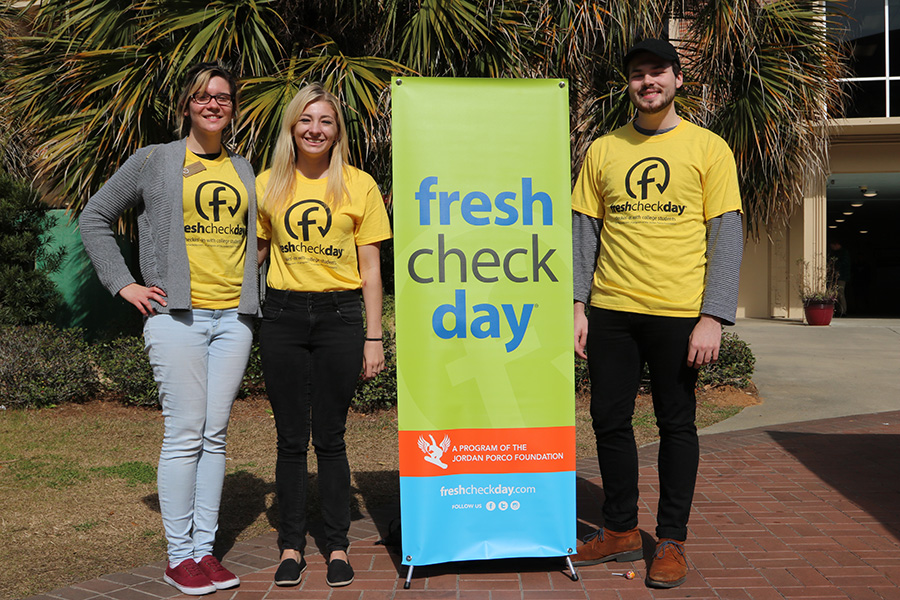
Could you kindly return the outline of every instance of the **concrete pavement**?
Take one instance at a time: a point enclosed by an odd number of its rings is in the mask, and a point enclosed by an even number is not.
[[[752,377],[764,403],[749,407],[734,417],[702,430],[705,435],[765,426],[826,418],[900,410],[900,319],[836,319],[827,327],[809,326],[796,321],[761,319],[740,319],[731,330],[748,343],[756,358],[756,370]]]

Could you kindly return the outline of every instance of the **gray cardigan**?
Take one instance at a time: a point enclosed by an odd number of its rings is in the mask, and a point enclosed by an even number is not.
[[[146,287],[157,286],[167,293],[167,307],[151,302],[159,313],[191,309],[190,269],[185,240],[183,209],[183,167],[186,148],[186,138],[169,144],[147,146],[136,151],[89,200],[80,217],[79,222],[83,243],[103,285],[114,295],[127,285],[137,282],[126,264],[110,227],[125,210],[136,207],[138,212],[139,252],[140,270]],[[255,245],[257,207],[254,172],[246,159],[229,151],[229,156],[238,175],[246,188],[248,201],[247,246],[238,313],[256,316],[259,310],[259,283]]]

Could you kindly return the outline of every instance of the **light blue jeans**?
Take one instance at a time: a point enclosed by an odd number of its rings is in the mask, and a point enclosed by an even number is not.
[[[164,435],[158,467],[158,491],[162,518],[168,543],[168,556],[171,566],[189,558],[199,559],[212,553],[218,522],[218,516],[225,471],[226,434],[231,409],[247,365],[253,334],[251,317],[237,314],[237,309],[218,310],[194,309],[166,314],[157,314],[147,319],[144,328],[145,343],[158,387],[164,422]]]

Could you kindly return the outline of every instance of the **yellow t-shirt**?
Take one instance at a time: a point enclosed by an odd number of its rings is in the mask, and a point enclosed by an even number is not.
[[[225,151],[213,160],[202,159],[188,149],[184,162],[183,199],[184,230],[190,269],[192,306],[196,308],[215,309],[235,308],[239,305],[246,249],[248,202],[247,191]]]
[[[572,196],[573,210],[603,220],[598,261],[594,274],[591,297],[591,306],[615,310],[664,316],[687,317],[698,316],[702,304],[706,270],[706,222],[727,212],[742,210],[734,156],[724,140],[710,131],[683,120],[672,130],[661,135],[645,136],[629,124],[596,140],[589,149]]]
[[[257,225],[258,238],[271,240],[267,286],[277,289],[299,291],[335,291],[361,289],[361,284],[356,247],[379,242],[391,237],[390,225],[381,193],[372,177],[357,168],[347,166],[344,172],[350,200],[336,209],[326,204],[324,200],[327,178],[311,180],[296,172],[294,195],[285,209],[273,215],[263,204],[259,205]],[[268,169],[257,176],[257,197],[261,201],[271,173]]]

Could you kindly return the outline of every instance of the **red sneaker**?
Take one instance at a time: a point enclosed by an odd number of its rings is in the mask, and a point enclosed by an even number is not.
[[[198,562],[200,568],[217,589],[226,589],[238,586],[240,582],[239,578],[222,565],[213,555],[207,555]]]
[[[167,567],[164,576],[164,580],[178,589],[183,593],[187,595],[203,595],[215,592],[217,588],[203,572],[193,559],[186,559],[175,567]]]

